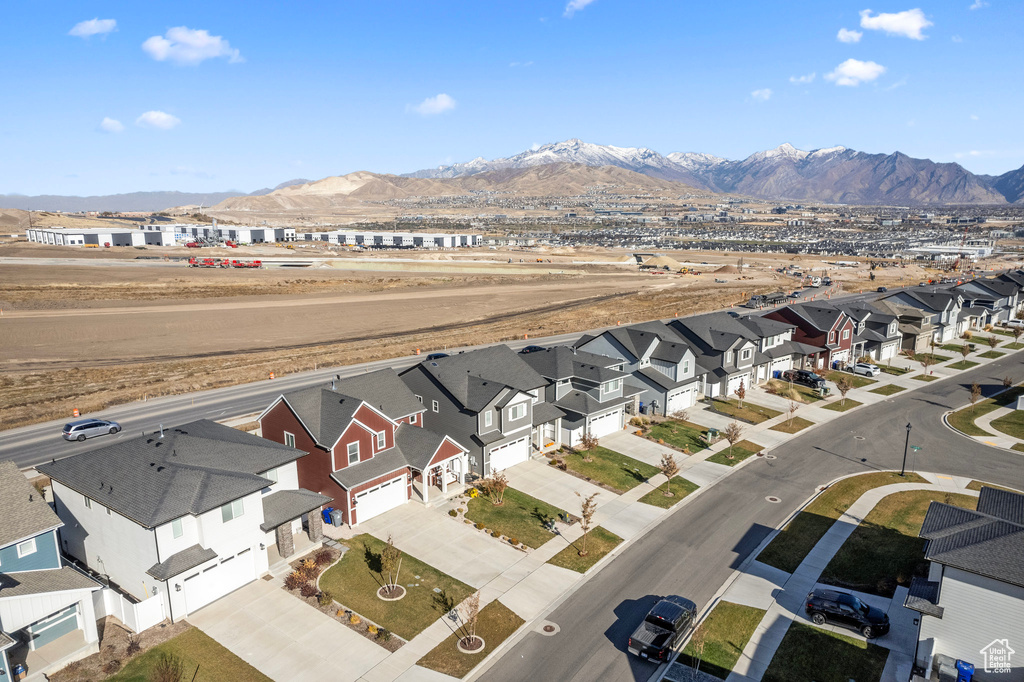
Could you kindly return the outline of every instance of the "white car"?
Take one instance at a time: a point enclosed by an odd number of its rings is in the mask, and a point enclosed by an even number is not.
[[[859,375],[873,377],[881,374],[881,369],[876,365],[868,363],[856,363],[853,367],[853,373]]]

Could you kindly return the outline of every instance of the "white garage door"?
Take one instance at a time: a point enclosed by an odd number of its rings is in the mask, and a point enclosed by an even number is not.
[[[238,554],[227,558],[185,579],[184,584],[186,610],[189,614],[255,579],[253,556],[252,550],[245,550]]]
[[[610,434],[620,429],[622,424],[622,409],[620,408],[611,412],[592,418],[589,423],[589,430],[592,436],[599,438]]]
[[[750,379],[749,375],[743,375],[730,379],[728,383],[728,397],[732,397],[738,389],[741,383],[742,382],[746,390],[750,388]]]
[[[491,474],[498,472],[520,463],[527,461],[529,457],[529,437],[525,437],[491,450],[490,452],[489,467]]]
[[[692,397],[692,388],[668,397],[666,412],[669,416],[678,411],[686,409],[693,406]]]
[[[356,505],[355,509],[357,522],[361,523],[409,501],[406,477],[404,474],[396,478],[377,486],[356,494],[355,499]]]

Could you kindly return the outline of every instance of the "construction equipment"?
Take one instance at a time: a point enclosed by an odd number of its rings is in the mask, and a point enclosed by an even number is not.
[[[263,267],[261,260],[242,261],[236,260],[231,260],[229,265],[233,268],[241,268],[258,269]]]

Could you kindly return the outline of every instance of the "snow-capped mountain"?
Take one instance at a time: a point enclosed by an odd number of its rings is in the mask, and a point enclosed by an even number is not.
[[[418,171],[407,175],[420,178],[451,178],[510,168],[521,168],[562,162],[594,166],[614,166],[662,179],[682,182],[699,189],[764,198],[861,204],[1005,203],[1008,197],[1001,187],[1016,184],[1005,180],[997,186],[994,178],[974,175],[956,163],[936,163],[926,159],[915,159],[898,152],[891,154],[870,154],[838,146],[806,151],[785,143],[773,149],[757,152],[742,160],[730,160],[704,153],[674,152],[664,156],[648,148],[599,145],[572,139],[537,147],[509,157],[487,161],[481,158],[465,163]]]

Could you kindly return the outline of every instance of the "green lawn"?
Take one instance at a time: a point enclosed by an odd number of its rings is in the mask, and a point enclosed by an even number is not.
[[[1024,440],[1024,411],[1018,411],[1016,410],[1006,415],[998,418],[991,422],[991,426],[998,431],[1012,437]]]
[[[1005,355],[1005,353],[993,350],[990,350],[983,353],[979,354],[979,357],[987,359],[996,359]]]
[[[779,379],[771,379],[766,387],[779,396],[799,402],[806,403],[813,403],[823,399],[810,388],[799,384],[794,383],[791,387],[789,382]]]
[[[579,551],[583,547],[582,538],[575,541],[566,547],[547,562],[551,564],[579,572],[584,573],[622,542],[622,538],[599,526],[588,532],[586,542],[587,556],[580,556]]]
[[[436,607],[434,588],[438,588],[457,604],[471,594],[473,588],[409,555],[404,553],[398,583],[406,587],[406,596],[399,601],[385,602],[376,597],[376,590],[384,584],[380,571],[380,552],[386,544],[368,534],[361,534],[345,542],[350,548],[339,562],[326,571],[320,579],[321,590],[329,593],[346,607],[396,634],[406,640],[410,640],[442,616]],[[410,583],[419,585],[410,587]]]
[[[713,403],[713,408],[717,411],[728,416],[754,424],[758,424],[771,418],[779,416],[782,412],[758,405],[750,403],[745,401],[741,408],[738,404],[738,400],[729,398],[725,400],[721,399],[715,399]]]
[[[674,505],[699,488],[699,485],[681,477],[675,476],[669,480],[669,490],[673,493],[670,497],[664,494],[665,487],[664,483],[657,488],[652,490],[639,499],[639,502],[662,508],[668,508]]]
[[[927,357],[931,357],[930,367],[953,359],[953,356],[943,355],[939,354],[919,353],[914,355],[914,360],[920,364],[920,360]]]
[[[895,493],[882,499],[848,538],[823,571],[819,581],[848,589],[891,597],[898,585],[908,586],[913,575],[925,575],[927,563],[924,559],[924,540],[918,537],[929,504],[934,500],[972,509],[976,507],[977,497],[926,490],[915,490]]]
[[[705,427],[689,422],[672,419],[668,419],[652,426],[649,436],[658,441],[662,441],[680,450],[688,449],[692,454],[706,448],[706,443],[701,439],[701,435],[706,431]]]
[[[1004,348],[1012,350],[1019,350],[1024,348],[1024,342],[1013,342],[1015,343],[1010,343],[1003,346]]]
[[[626,492],[660,472],[658,468],[609,449],[599,446],[589,452],[568,454],[564,459],[568,469],[584,477],[597,481],[622,492]],[[583,460],[587,456],[591,458],[591,463]]]
[[[914,473],[907,473],[904,478],[895,472],[876,472],[847,478],[836,482],[810,502],[772,541],[757,558],[761,562],[792,573],[808,553],[841,515],[867,490],[895,483],[927,483],[925,479]]]
[[[892,384],[886,384],[870,390],[869,392],[886,396],[892,395],[905,390],[903,387]]]
[[[454,632],[417,662],[418,665],[461,679],[466,675],[524,623],[522,619],[506,607],[499,600],[494,600],[481,609],[479,614],[476,635],[484,639],[486,645],[481,651],[471,654],[461,653],[457,648],[457,641],[462,635]],[[452,625],[446,620],[446,624]]]
[[[499,506],[493,504],[485,495],[469,500],[465,517],[476,523],[483,523],[488,529],[496,531],[510,538],[514,538],[532,548],[540,547],[555,535],[545,527],[546,523],[565,511],[541,501],[513,488],[507,488],[504,494],[503,504]]]
[[[793,419],[784,421],[770,428],[772,430],[790,434],[799,432],[801,430],[810,426],[814,425],[814,422],[798,417],[793,417]]]
[[[1011,446],[1012,450],[1024,452],[1024,444],[1020,443],[1016,443]]]
[[[881,365],[880,368],[883,372],[891,375],[900,376],[908,373],[914,370],[896,366],[886,365]]]
[[[957,362],[947,365],[948,368],[959,370],[965,370],[976,366],[980,363],[971,361],[962,360]]]
[[[197,682],[219,682],[223,680],[244,680],[256,682],[271,682],[269,678],[225,648],[197,628],[193,627],[179,635],[146,651],[130,660],[120,672],[107,679],[114,682],[148,682],[153,679],[154,671],[163,653],[179,657],[182,664],[184,679]]]
[[[841,378],[846,378],[854,388],[860,388],[877,383],[877,380],[847,372],[835,370],[826,373],[826,378],[834,383]]]
[[[763,450],[763,446],[757,444],[747,440],[743,440],[736,443],[731,449],[727,447],[723,450],[707,458],[707,461],[728,466],[734,466],[749,457]]]
[[[1003,392],[997,396],[980,401],[973,406],[968,406],[948,415],[947,420],[950,426],[970,436],[990,436],[994,435],[982,429],[975,424],[976,419],[995,410],[1000,407],[1007,406],[1015,403],[1018,396],[1024,393],[1024,386],[1017,386]]]
[[[933,375],[929,375],[922,374],[911,377],[912,379],[924,382],[929,382],[937,380],[939,377]]]
[[[990,484],[977,480],[972,480],[967,486],[968,490],[980,491],[982,487],[988,487],[1011,492],[1023,492],[1006,487]]]
[[[768,668],[762,678],[762,682],[807,682],[812,680],[818,682],[879,682],[890,650],[872,643],[861,641],[845,635],[835,634],[803,623],[793,623],[784,636]]]
[[[721,600],[715,607],[708,617],[701,623],[678,659],[683,664],[711,674],[721,679],[725,679],[734,667],[747,643],[766,612],[765,610]],[[698,643],[703,645],[703,651],[698,653]]]
[[[836,400],[833,401],[821,406],[821,408],[839,412],[843,412],[863,404],[861,402],[848,398],[844,401],[840,395]]]
[[[957,354],[960,354],[964,344],[945,344],[941,346],[942,350],[950,352]],[[975,344],[976,346],[979,344]]]

